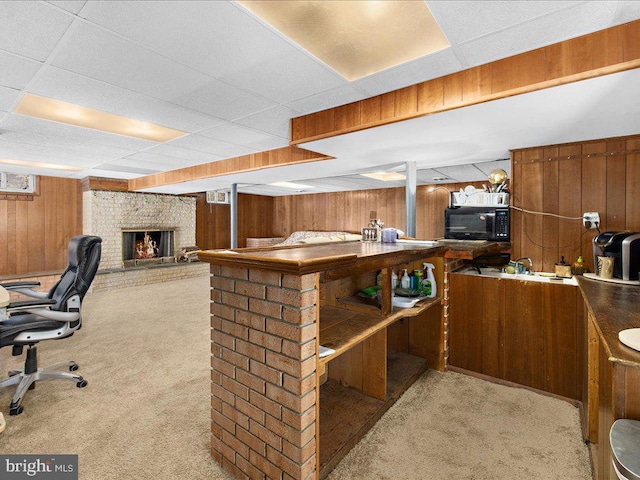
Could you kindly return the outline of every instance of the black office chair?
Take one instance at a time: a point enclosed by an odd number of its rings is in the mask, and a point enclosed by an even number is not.
[[[82,301],[97,271],[101,254],[101,238],[94,236],[75,236],[70,240],[68,248],[69,262],[60,279],[48,293],[34,291],[33,288],[39,286],[40,282],[16,282],[0,284],[7,290],[18,292],[33,298],[33,300],[15,301],[6,306],[5,319],[0,318],[0,348],[12,345],[12,356],[22,355],[24,345],[28,346],[24,369],[9,371],[9,378],[0,381],[0,387],[19,384],[10,405],[10,415],[19,415],[23,410],[21,403],[27,390],[35,387],[34,382],[39,380],[66,379],[75,381],[78,388],[86,387],[87,383],[82,376],[57,370],[65,368],[74,373],[79,366],[73,361],[59,363],[38,369],[36,344],[43,340],[68,338],[82,326],[81,307]]]

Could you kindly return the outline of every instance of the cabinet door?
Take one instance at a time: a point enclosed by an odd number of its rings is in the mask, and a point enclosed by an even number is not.
[[[459,274],[451,274],[449,278],[450,294],[449,321],[449,363],[454,366],[496,377],[502,378],[502,341],[504,293],[503,280],[498,279]]]
[[[580,399],[582,383],[581,378],[583,374],[582,367],[582,350],[579,346],[580,336],[578,326],[578,310],[580,306],[578,300],[578,288],[568,285],[543,284],[543,310],[545,349],[546,391],[573,399]]]
[[[506,280],[505,285],[505,325],[504,334],[505,376],[506,380],[545,391],[546,381],[544,327],[543,284],[538,282],[513,280]]]

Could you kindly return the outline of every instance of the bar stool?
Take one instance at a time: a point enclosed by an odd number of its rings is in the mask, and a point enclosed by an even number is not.
[[[617,475],[620,480],[640,480],[640,420],[620,419],[614,422],[610,431],[610,442],[612,454],[612,462]]]

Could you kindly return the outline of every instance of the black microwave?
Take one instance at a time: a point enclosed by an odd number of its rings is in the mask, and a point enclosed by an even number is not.
[[[501,241],[506,242],[510,242],[510,218],[509,207],[450,207],[445,210],[445,239]]]

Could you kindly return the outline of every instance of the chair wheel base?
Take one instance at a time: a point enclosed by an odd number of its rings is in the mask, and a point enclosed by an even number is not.
[[[14,406],[16,407],[11,406],[9,411],[10,415],[15,416],[19,415],[23,412],[24,408],[20,405],[18,406]]]
[[[76,386],[79,388],[83,388],[87,386],[88,382],[84,379],[77,382]]]
[[[72,371],[77,371],[79,368],[80,367],[76,364],[74,364],[69,366],[69,371],[74,372]]]

